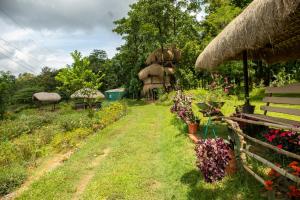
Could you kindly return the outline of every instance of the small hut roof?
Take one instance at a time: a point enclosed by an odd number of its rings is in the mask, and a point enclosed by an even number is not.
[[[146,64],[149,65],[153,64],[154,63],[162,63],[162,54],[163,56],[164,61],[167,61],[178,62],[181,57],[181,53],[180,50],[174,47],[170,48],[165,48],[162,52],[161,48],[156,49],[156,50],[149,54],[149,55],[146,60]]]
[[[300,57],[300,0],[254,0],[244,11],[225,27],[223,31],[214,39],[210,43],[198,57],[196,63],[196,68],[206,68],[211,69],[228,60],[238,60],[242,58],[242,52],[247,51],[249,58],[263,60],[268,63],[274,63],[282,61],[286,61],[292,59],[296,59]]]
[[[99,91],[94,89],[88,88],[83,88],[79,90],[78,90],[71,95],[72,100],[73,99],[75,98],[91,99],[96,99],[98,98],[103,99],[106,97]]]
[[[125,92],[125,88],[115,88],[117,89],[113,89],[105,91],[106,92]]]
[[[143,80],[151,76],[156,76],[162,79],[164,77],[164,73],[168,74],[166,75],[171,75],[175,73],[175,70],[173,68],[165,67],[162,66],[158,64],[153,64],[141,70],[138,75],[140,80]]]
[[[148,77],[149,76],[157,76],[162,78],[164,75],[164,67],[158,64],[153,64],[141,70],[138,75],[140,80],[142,80]]]
[[[33,97],[32,98],[42,102],[57,102],[61,100],[61,96],[57,93],[56,93],[41,92],[33,94]]]

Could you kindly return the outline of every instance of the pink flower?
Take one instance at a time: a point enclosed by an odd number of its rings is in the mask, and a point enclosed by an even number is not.
[[[283,147],[283,146],[284,145],[280,144],[276,146],[280,149],[284,148]]]

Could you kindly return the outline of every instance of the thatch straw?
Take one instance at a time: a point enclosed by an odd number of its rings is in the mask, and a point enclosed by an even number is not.
[[[249,58],[263,60],[268,63],[275,63],[277,62],[300,58],[300,0],[254,0],[245,10],[228,25],[224,29],[204,50],[199,56],[196,62],[196,68],[203,68],[211,69],[228,60],[238,60],[242,58],[242,52],[247,50]]]
[[[125,88],[117,88],[115,89],[111,89],[104,92],[125,92]]]
[[[61,96],[57,93],[56,93],[41,92],[33,94],[32,98],[34,99],[32,100],[37,100],[41,102],[57,102],[61,100]]]
[[[153,76],[152,76],[145,79],[143,79],[143,81],[144,85],[149,84],[163,84],[164,82],[166,83],[170,83],[170,76],[165,76],[163,80],[161,77]]]
[[[145,94],[149,92],[149,90],[154,89],[163,88],[164,86],[164,84],[148,84],[143,86],[143,91],[142,89],[143,94]],[[170,86],[170,83],[165,83],[165,86]]]
[[[142,80],[150,76],[157,76],[163,78],[164,74],[164,67],[158,64],[153,64],[141,70],[138,75],[140,80]]]
[[[104,99],[105,97],[100,91],[89,88],[85,88],[81,89],[72,94],[71,97],[73,99],[77,99],[75,98],[82,99]]]
[[[146,60],[146,64],[149,65],[153,64],[154,63],[162,64],[163,62],[167,62],[169,61],[174,62],[178,62],[181,57],[181,53],[179,49],[176,49],[176,47],[171,47],[173,48],[165,48],[163,52],[163,54],[161,48],[156,49],[156,50],[149,54],[149,55]]]

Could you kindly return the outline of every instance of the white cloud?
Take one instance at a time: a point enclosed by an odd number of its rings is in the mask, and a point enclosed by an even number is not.
[[[113,28],[113,21],[125,16],[129,9],[129,5],[137,0],[63,0],[65,1],[57,0],[46,1],[40,0],[0,0],[0,70],[9,70],[16,74],[32,71],[38,74],[43,66],[47,66],[55,68],[60,68],[72,62],[70,53],[76,49],[87,55],[94,49],[101,49],[106,50],[110,58],[116,53],[116,47],[120,46],[123,42],[121,38],[110,30]]]

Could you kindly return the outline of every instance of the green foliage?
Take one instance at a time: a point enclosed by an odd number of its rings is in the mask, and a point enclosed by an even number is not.
[[[4,117],[4,114],[7,108],[7,106],[10,102],[11,94],[14,88],[15,81],[15,77],[9,72],[6,72],[0,71],[0,119],[1,121]]]
[[[15,162],[20,161],[20,155],[18,153],[16,148],[12,142],[6,141],[0,143],[0,164],[1,168],[4,166],[8,166]]]
[[[63,91],[69,95],[78,90],[84,88],[88,88],[96,90],[98,90],[101,86],[102,85],[101,80],[102,79],[104,75],[100,75],[100,73],[96,74],[90,69],[89,68],[90,62],[88,58],[86,57],[82,57],[81,53],[77,51],[75,51],[71,53],[72,59],[73,57],[73,62],[72,66],[68,66],[67,68],[63,68],[57,75],[55,79],[61,83],[62,85],[57,88],[61,91]],[[88,93],[93,92],[93,90],[87,90],[85,91],[89,94],[86,95],[93,95]]]
[[[63,129],[66,131],[71,131],[75,129],[83,127],[88,128],[92,126],[92,121],[91,119],[87,117],[87,114],[83,115],[80,113],[73,113],[75,114],[64,115],[59,118],[59,122],[58,123],[62,129]]]
[[[32,131],[41,127],[46,124],[51,123],[53,119],[54,121],[55,115],[54,113],[41,113],[41,115],[37,115],[35,114],[31,115],[21,114],[17,119],[13,120],[6,120],[1,122],[0,125],[1,126],[0,133],[0,141],[2,141],[8,139],[12,139],[17,137],[23,134],[28,134],[34,132]]]
[[[23,183],[27,176],[26,171],[22,166],[12,166],[10,167],[1,167],[0,170],[0,196],[7,194],[11,192],[16,188]]]
[[[65,150],[77,147],[80,143],[84,139],[93,132],[89,129],[79,128],[72,131],[65,132],[57,134],[55,136],[52,142],[51,141],[51,146],[59,151]]]

